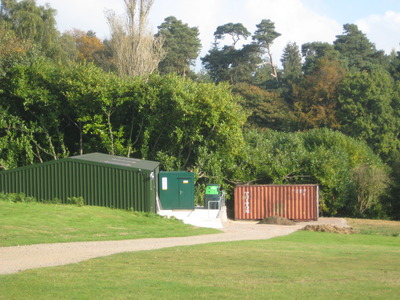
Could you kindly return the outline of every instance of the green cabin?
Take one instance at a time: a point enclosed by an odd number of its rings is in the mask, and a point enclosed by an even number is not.
[[[91,153],[42,163],[0,172],[0,193],[23,193],[28,196],[34,197],[39,201],[57,199],[66,204],[68,197],[83,197],[86,205],[102,206],[123,209],[131,209],[137,211],[157,213],[156,203],[158,182],[159,166],[158,162],[137,159],[97,153]]]

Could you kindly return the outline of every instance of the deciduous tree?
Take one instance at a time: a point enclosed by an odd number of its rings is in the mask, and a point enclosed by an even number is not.
[[[28,50],[32,48],[32,43],[28,41],[19,39],[13,31],[7,28],[6,24],[0,21],[0,77],[5,75],[6,70],[21,61],[25,56]]]
[[[68,150],[65,143],[64,137],[63,126],[65,125],[63,115],[63,104],[60,100],[55,87],[54,82],[57,77],[57,67],[52,63],[42,57],[38,57],[30,64],[16,65],[9,69],[4,77],[0,82],[0,87],[4,92],[0,94],[0,104],[10,115],[15,117],[17,121],[14,130],[23,132],[26,135],[30,136],[30,145],[35,156],[35,160],[41,162],[50,159],[56,159],[68,156]]]
[[[338,92],[341,81],[345,73],[338,60],[330,60],[326,57],[318,60],[317,65],[313,73],[304,77],[299,83],[293,85],[294,111],[298,123],[302,129],[306,129],[323,127],[336,128],[339,126],[336,116]]]
[[[126,9],[127,21],[122,21],[114,12],[110,11],[106,14],[111,31],[112,38],[110,42],[113,52],[115,64],[119,75],[124,76],[137,76],[151,74],[156,70],[160,62],[164,57],[165,53],[162,47],[164,41],[160,38],[155,38],[153,34],[149,30],[147,22],[149,13],[154,0],[124,0]]]
[[[339,60],[339,55],[340,55],[338,51],[334,49],[333,45],[328,43],[316,42],[312,42],[310,43],[306,43],[302,45],[301,49],[302,55],[304,59],[303,70],[304,74],[311,75],[315,70],[317,68],[318,60],[324,57],[326,57],[331,60]]]
[[[389,73],[381,68],[376,68],[369,71],[353,72],[344,78],[341,85],[338,98],[338,109],[337,116],[341,126],[341,131],[350,136],[359,138],[368,142],[368,144],[384,158],[390,157],[400,149],[400,143],[398,130],[400,123],[398,109],[400,105],[398,94],[395,91],[395,85]]]
[[[96,54],[100,52],[105,50],[104,44],[96,37],[95,33],[91,31],[85,32],[78,29],[74,29],[66,33],[74,39],[75,43],[78,53],[77,59],[81,61],[96,62]]]
[[[249,115],[247,121],[247,125],[261,128],[265,128],[279,130],[286,130],[290,127],[291,121],[291,113],[289,107],[279,92],[274,90],[268,91],[257,86],[242,82],[243,83],[238,83],[232,86],[232,92],[239,94],[243,98],[239,103],[248,111]]]
[[[5,170],[27,165],[34,163],[35,159],[33,136],[35,132],[25,124],[24,120],[15,115],[11,115],[8,110],[0,105],[0,170]]]
[[[20,39],[33,41],[45,55],[54,59],[60,60],[62,55],[62,50],[60,46],[59,39],[60,34],[56,28],[56,19],[55,21],[56,10],[52,9],[47,3],[45,6],[37,6],[35,0],[24,0],[20,1],[14,0],[6,0],[1,2],[0,18],[10,25],[10,27]]]
[[[351,178],[354,183],[356,191],[357,199],[356,210],[361,217],[368,209],[379,203],[380,197],[385,191],[388,187],[388,183],[390,182],[387,172],[384,168],[373,165],[363,164],[358,166],[352,170]]]

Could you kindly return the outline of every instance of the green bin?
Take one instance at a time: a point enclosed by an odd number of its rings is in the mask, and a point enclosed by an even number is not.
[[[221,204],[221,193],[220,186],[217,184],[207,184],[206,189],[204,201],[204,206],[207,210],[209,208],[212,209],[219,209]]]

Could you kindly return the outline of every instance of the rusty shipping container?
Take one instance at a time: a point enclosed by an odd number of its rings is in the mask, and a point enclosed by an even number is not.
[[[236,220],[260,220],[272,216],[278,216],[297,221],[309,221],[318,219],[319,209],[319,189],[318,185],[240,185],[235,187],[234,194],[234,207]]]

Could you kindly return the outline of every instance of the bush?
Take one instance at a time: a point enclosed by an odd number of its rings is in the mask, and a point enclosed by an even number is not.
[[[0,193],[0,201],[3,201],[17,203],[25,203],[36,202],[36,198],[27,196],[23,193]]]
[[[85,199],[81,196],[77,197],[68,197],[67,200],[67,204],[75,205],[79,206],[83,206],[85,205],[84,200]]]

